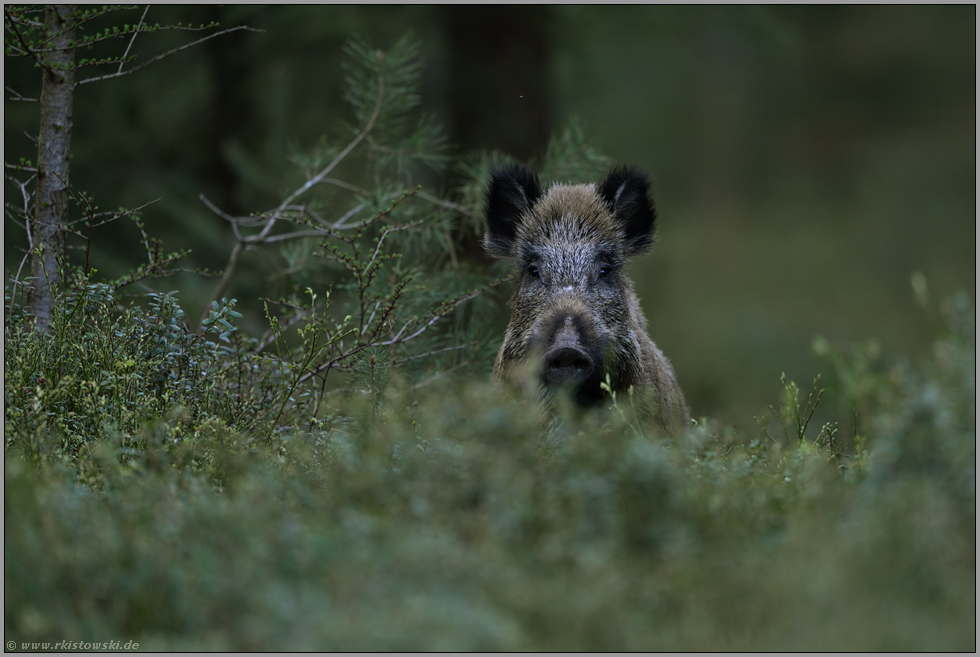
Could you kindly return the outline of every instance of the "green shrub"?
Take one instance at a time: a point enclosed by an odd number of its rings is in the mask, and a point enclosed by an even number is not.
[[[216,401],[234,378],[234,369],[220,370],[210,406],[179,397],[184,416],[139,403],[137,380],[149,390],[160,375],[149,365],[131,366],[140,376],[115,375],[100,396],[73,388],[8,387],[6,472],[6,640],[54,642],[70,636],[133,639],[147,649],[330,650],[970,650],[975,641],[975,420],[971,310],[959,304],[931,359],[919,368],[872,364],[899,375],[876,379],[860,454],[842,453],[808,436],[785,447],[760,435],[738,436],[705,420],[671,441],[645,435],[614,410],[579,416],[529,400],[513,400],[484,381],[449,377],[420,388],[393,372],[383,399],[352,391],[334,401],[334,413],[313,425],[255,441],[239,425],[238,406]],[[122,421],[93,425],[85,439],[71,439],[59,411],[29,416],[14,392],[23,388],[33,403],[116,403]],[[114,342],[113,364],[129,353],[142,363],[160,363],[170,352],[149,338]],[[107,324],[123,334],[158,323],[159,314],[132,311]],[[31,380],[17,368],[40,359],[33,371],[44,377],[51,355],[7,357],[8,379]],[[841,381],[869,363],[837,355],[835,390],[847,394]],[[98,487],[87,486],[87,467],[101,467]],[[196,346],[198,363],[219,354]],[[30,442],[39,435],[59,435],[58,441]],[[110,353],[92,337],[93,353]],[[93,424],[65,412],[81,428]]]
[[[149,294],[146,310],[134,305],[117,310],[115,296],[110,285],[81,280],[77,292],[64,299],[54,319],[53,334],[46,339],[37,333],[29,316],[15,312],[5,324],[5,449],[23,455],[29,462],[67,461],[85,472],[96,463],[91,458],[96,448],[118,450],[124,464],[146,451],[149,427],[163,439],[177,444],[203,427],[220,423],[248,436],[270,410],[273,394],[270,366],[258,357],[243,356],[228,339],[230,326],[225,318],[236,316],[233,302],[215,310],[204,337],[187,332],[181,321],[183,313],[172,294]],[[207,340],[208,333],[219,333],[226,345]]]

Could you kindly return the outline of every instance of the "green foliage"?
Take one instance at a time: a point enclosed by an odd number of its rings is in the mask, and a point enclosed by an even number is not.
[[[236,392],[244,369],[230,366],[241,354],[232,332],[224,348],[179,329],[179,311],[169,295],[156,296],[148,311],[128,310],[113,317],[111,290],[92,284],[59,326],[60,341],[37,344],[17,322],[7,327],[5,399],[6,640],[52,642],[75,634],[132,638],[148,649],[268,650],[970,650],[975,639],[975,394],[972,310],[960,298],[948,305],[948,327],[927,363],[862,388],[871,399],[862,420],[863,453],[845,454],[793,432],[789,443],[738,434],[704,419],[673,440],[649,436],[631,425],[625,399],[608,410],[582,415],[510,398],[481,378],[447,376],[426,387],[413,386],[376,351],[365,362],[363,393],[354,388],[334,399],[331,412],[306,427],[284,428],[271,437],[250,435],[249,418],[280,409],[253,397],[247,409]],[[859,355],[835,356],[829,401],[868,367]],[[785,381],[781,398],[788,432],[803,417],[794,383]],[[216,334],[234,311],[218,307],[208,324]]]
[[[374,136],[368,139],[372,154],[381,168],[394,167],[402,177],[420,163],[435,168],[441,167],[447,159],[441,152],[444,145],[440,126],[423,114],[414,130],[407,133],[405,129],[411,112],[419,106],[421,98],[418,90],[422,65],[419,56],[419,45],[411,33],[407,33],[387,51],[373,49],[362,38],[349,42],[345,51],[349,58],[344,67],[347,87],[344,97],[352,107],[357,123],[352,132],[356,134],[364,126],[372,124]]]
[[[118,72],[102,77],[114,77],[123,73],[122,66],[137,59],[136,55],[128,55],[133,40],[141,33],[151,34],[161,31],[206,31],[218,27],[217,21],[198,25],[165,25],[145,23],[146,9],[137,23],[113,23],[105,27],[100,26],[101,20],[108,16],[138,9],[134,6],[114,5],[95,9],[79,8],[65,21],[71,30],[78,29],[79,33],[69,44],[72,49],[90,51],[99,44],[121,38],[128,38],[129,44],[122,55],[117,54],[101,57],[80,57],[69,67],[73,70],[94,66],[119,65]],[[43,9],[28,7],[5,6],[4,13],[5,43],[5,55],[9,57],[30,57],[40,66],[47,68],[51,65],[47,55],[53,51],[50,41],[51,35],[41,20],[33,19],[32,15],[43,14]],[[94,81],[96,77],[79,83]],[[161,59],[165,54],[153,59]],[[146,64],[135,67],[140,68]]]
[[[268,419],[276,386],[268,360],[244,354],[227,318],[239,317],[233,300],[212,310],[204,337],[187,332],[182,323],[183,313],[172,294],[150,293],[146,310],[135,305],[118,310],[112,286],[104,283],[90,283],[79,275],[77,293],[59,301],[51,338],[42,340],[30,319],[18,308],[5,324],[5,447],[37,465],[61,462],[74,464],[80,480],[94,485],[101,483],[104,456],[114,454],[122,468],[139,459],[152,439],[177,444],[192,438],[203,427],[225,426],[247,436]],[[217,337],[225,346],[208,340],[209,334]]]
[[[348,46],[346,96],[355,120],[346,143],[325,139],[314,151],[296,153],[292,158],[305,179],[272,210],[247,217],[231,217],[205,199],[210,208],[229,223],[237,241],[213,297],[217,302],[242,274],[241,262],[257,253],[271,270],[277,297],[261,299],[270,330],[247,350],[252,357],[268,353],[282,391],[266,431],[270,436],[283,429],[318,422],[331,413],[327,398],[345,390],[360,390],[376,401],[384,391],[376,376],[387,377],[393,368],[419,385],[446,371],[488,363],[493,350],[479,348],[489,341],[483,320],[492,309],[483,292],[498,283],[456,258],[457,242],[472,237],[470,219],[479,216],[482,199],[467,199],[462,203],[447,201],[406,182],[420,166],[436,166],[444,160],[442,140],[427,118],[412,115],[418,103],[418,46],[408,34],[387,51],[372,49],[359,39]],[[368,165],[369,176],[357,176],[354,162]],[[472,171],[481,185],[487,171]],[[460,230],[460,217],[468,223]]]

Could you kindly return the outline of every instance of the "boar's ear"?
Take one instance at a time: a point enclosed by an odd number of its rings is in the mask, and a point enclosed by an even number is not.
[[[610,205],[616,220],[623,226],[626,242],[626,256],[641,254],[653,244],[656,220],[656,212],[652,201],[649,196],[650,183],[646,172],[633,166],[613,169],[600,187],[600,196]]]
[[[486,197],[487,234],[484,240],[484,246],[490,254],[496,257],[505,257],[510,254],[521,217],[541,195],[540,187],[537,177],[522,165],[514,164],[495,170],[492,175]]]

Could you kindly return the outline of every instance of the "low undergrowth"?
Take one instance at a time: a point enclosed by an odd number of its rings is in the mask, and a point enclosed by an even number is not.
[[[235,311],[216,307],[212,331],[199,337],[179,327],[180,308],[169,295],[154,296],[144,309],[118,310],[105,289],[89,285],[70,302],[53,339],[40,340],[15,311],[5,324],[5,638],[23,648],[61,641],[137,641],[140,648],[167,650],[512,650],[531,651],[774,650],[975,650],[975,334],[973,309],[960,297],[946,305],[946,324],[929,360],[915,367],[862,346],[842,354],[820,344],[833,370],[826,395],[803,396],[791,381],[760,426],[742,434],[704,419],[670,440],[635,427],[625,400],[587,416],[509,396],[482,377],[448,375],[423,385],[392,368],[383,385],[360,378],[324,403],[315,417],[281,410],[289,382],[271,361],[244,358],[228,331]],[[811,407],[818,403],[842,418],[816,428]]]

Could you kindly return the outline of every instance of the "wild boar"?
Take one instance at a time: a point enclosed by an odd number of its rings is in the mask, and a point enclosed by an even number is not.
[[[618,394],[633,391],[643,415],[664,433],[672,433],[689,422],[688,410],[671,365],[647,334],[647,324],[627,273],[627,259],[648,251],[654,241],[656,214],[649,192],[650,184],[646,173],[632,166],[613,169],[602,184],[555,184],[542,193],[538,177],[522,165],[512,165],[493,171],[486,196],[487,233],[483,245],[491,256],[512,260],[515,292],[511,301],[512,315],[494,366],[494,378],[499,381],[519,379],[529,371],[546,387],[569,387],[580,406],[597,406],[608,394],[600,385],[608,379],[610,389]]]

